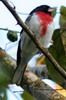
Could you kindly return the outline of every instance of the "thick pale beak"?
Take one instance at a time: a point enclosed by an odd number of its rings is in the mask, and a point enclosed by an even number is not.
[[[50,8],[49,7],[48,12],[52,12],[56,11],[56,8]]]

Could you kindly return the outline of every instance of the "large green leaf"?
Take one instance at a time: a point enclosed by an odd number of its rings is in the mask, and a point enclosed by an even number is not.
[[[54,44],[49,48],[49,51],[55,59],[61,66],[66,72],[66,58],[64,48],[61,37],[60,30],[61,29],[56,29],[58,30],[55,30],[53,37]],[[53,66],[51,62],[50,64],[50,62],[46,57],[46,64],[50,75],[53,81],[58,82],[56,83],[62,84],[65,80],[60,74],[57,70],[56,72],[56,70]]]
[[[64,47],[62,41],[61,34],[60,33],[60,29],[58,29],[54,31],[53,39],[54,43],[53,44],[53,48],[56,50],[57,54],[57,55],[62,56],[60,55],[65,55]]]

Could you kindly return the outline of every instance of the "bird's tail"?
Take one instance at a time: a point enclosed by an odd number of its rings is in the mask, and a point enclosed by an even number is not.
[[[26,67],[26,65],[22,66],[18,66],[15,71],[12,82],[17,84],[18,86],[20,84],[23,79],[24,74]]]

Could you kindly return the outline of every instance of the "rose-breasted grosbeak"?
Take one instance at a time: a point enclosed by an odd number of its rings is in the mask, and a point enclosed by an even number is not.
[[[34,33],[34,35],[35,33],[37,37],[44,46],[46,49],[48,45],[48,44],[50,41],[52,37],[54,29],[54,24],[53,19],[51,15],[52,12],[55,11],[55,8],[52,8],[46,5],[42,5],[38,7],[33,10],[29,15],[25,22],[25,23]],[[17,58],[17,67],[13,78],[13,82],[17,84],[20,84],[21,80],[23,77],[24,72],[27,64],[32,57],[39,51],[38,49],[31,39],[26,33],[23,29],[22,32],[19,43],[18,47]]]

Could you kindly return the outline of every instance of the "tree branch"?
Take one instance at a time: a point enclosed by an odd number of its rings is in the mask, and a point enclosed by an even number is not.
[[[57,71],[66,79],[66,73],[63,69],[52,56],[47,50],[46,52],[46,50],[40,42],[36,37],[36,35],[34,35],[34,33],[28,28],[30,27],[26,27],[28,26],[24,23],[23,22],[16,12],[14,8],[10,7],[12,6],[6,1],[8,0],[1,0],[2,2],[8,9],[12,14],[16,20],[19,25],[23,28],[33,41],[36,45],[39,50],[45,55],[54,66]]]
[[[20,32],[15,30],[11,30],[7,28],[0,28],[0,30],[8,31],[12,31],[17,33],[21,33]]]
[[[28,91],[30,94],[36,98],[38,99],[36,100],[64,100],[65,99],[66,100],[66,98],[63,98],[57,91],[53,89],[44,82],[37,77],[36,75],[31,72],[27,71],[29,72],[25,72],[24,76],[24,80],[21,85],[23,88],[24,86],[24,89]],[[23,84],[23,82],[24,82],[24,83]],[[62,91],[62,90],[61,89],[61,91]]]
[[[66,97],[65,97],[61,94],[57,92],[57,91],[53,89],[44,82],[41,80],[35,75],[31,72],[27,71],[24,73],[24,79],[22,84],[21,85],[22,88],[26,90],[28,91],[26,92],[28,92],[37,99],[40,100],[66,100]],[[14,72],[14,71],[16,68],[16,61],[9,55],[3,50],[0,48],[0,72],[1,70],[0,75],[0,86],[2,83],[2,85],[6,84],[5,85],[13,83],[11,82]],[[62,91],[66,91],[62,89],[61,91],[64,92]]]

